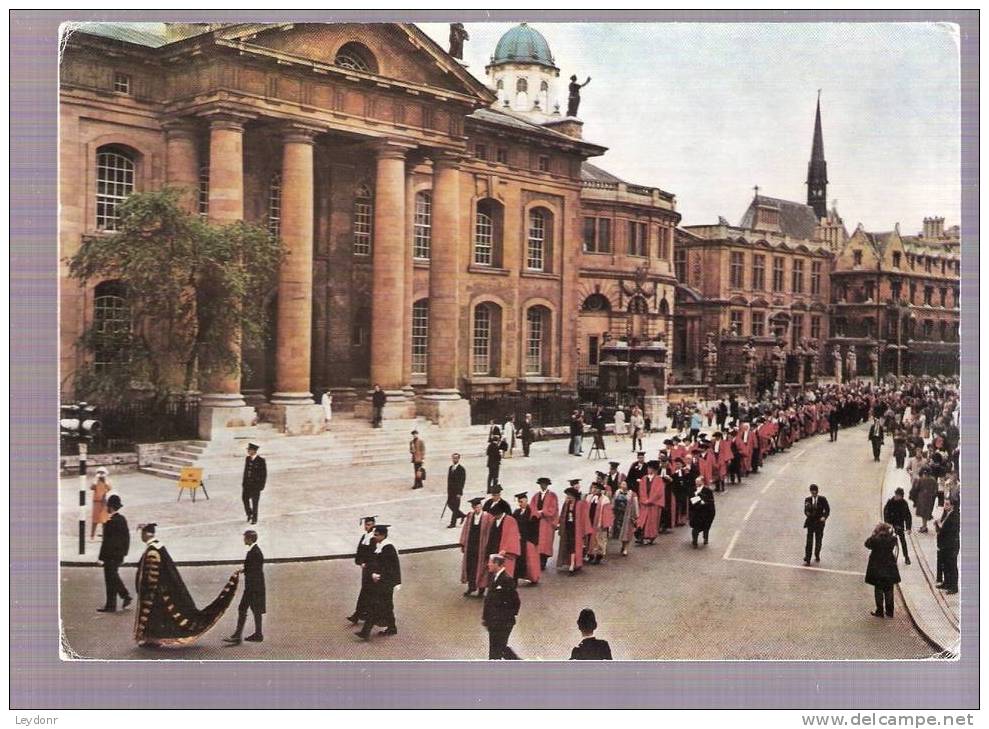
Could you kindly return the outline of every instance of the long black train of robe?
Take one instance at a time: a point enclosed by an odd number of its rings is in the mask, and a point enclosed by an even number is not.
[[[168,646],[189,645],[215,625],[222,617],[234,598],[239,581],[239,574],[235,572],[229,579],[217,598],[200,610],[196,606],[167,550],[159,544],[150,544],[139,561],[136,578],[136,589],[138,603],[135,620],[135,639],[139,644],[154,643]]]
[[[367,619],[372,624],[380,627],[395,628],[394,600],[394,588],[401,584],[401,575],[399,559],[397,551],[392,544],[385,544],[379,552],[375,552],[370,555],[366,568],[373,574],[379,574],[380,578],[378,582],[371,581],[367,606],[368,610]]]
[[[480,556],[480,522],[474,524],[474,513],[469,513],[467,518],[470,520],[466,549],[466,568],[468,588],[472,591],[477,589],[478,560]]]
[[[528,574],[526,543],[532,543],[538,551],[539,529],[539,520],[531,518],[531,506],[524,509],[516,509],[512,515],[518,526],[520,538],[520,549],[521,553],[515,564],[515,579],[531,579]]]
[[[362,542],[359,540],[355,557],[355,564],[362,566],[361,575],[361,587],[353,615],[359,620],[366,620],[367,616],[367,608],[369,589],[373,582],[370,576],[370,571],[364,567],[370,556],[373,555],[375,547],[370,538],[371,534],[367,532]]]

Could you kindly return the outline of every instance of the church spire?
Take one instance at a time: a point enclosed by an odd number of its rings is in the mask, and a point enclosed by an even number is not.
[[[816,216],[820,219],[827,216],[827,166],[824,156],[823,138],[821,118],[820,99],[820,89],[818,95],[815,124],[811,158],[808,166],[807,187],[807,204],[813,208]]]

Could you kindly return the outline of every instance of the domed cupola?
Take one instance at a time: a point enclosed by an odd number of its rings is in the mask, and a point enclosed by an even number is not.
[[[486,69],[490,84],[499,96],[495,108],[514,111],[538,123],[561,118],[555,88],[559,73],[548,43],[542,34],[524,22],[508,30],[499,41]]]

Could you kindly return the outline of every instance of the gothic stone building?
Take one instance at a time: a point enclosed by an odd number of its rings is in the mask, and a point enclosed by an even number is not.
[[[807,204],[756,194],[738,225],[732,226],[723,218],[715,225],[685,226],[677,231],[675,250],[675,273],[679,283],[673,341],[676,382],[696,382],[707,377],[704,359],[709,342],[718,350],[717,381],[724,383],[745,383],[744,347],[751,343],[757,355],[752,384],[761,391],[777,379],[772,356],[777,343],[781,343],[786,359],[783,376],[788,384],[808,381],[819,374],[821,348],[829,335],[830,272],[834,255],[848,237],[837,210],[825,208],[827,176],[823,150],[820,109],[818,101],[811,160],[808,167]]]
[[[311,432],[323,422],[312,397],[329,389],[337,407],[365,407],[368,385],[378,382],[390,395],[385,417],[422,414],[442,423],[467,423],[470,399],[512,392],[541,395],[573,391],[604,338],[637,334],[668,337],[673,300],[672,236],[679,217],[670,194],[627,183],[585,163],[606,149],[582,139],[580,119],[560,115],[555,91],[559,70],[543,36],[524,24],[505,33],[487,67],[486,85],[412,24],[79,24],[65,38],[60,81],[60,248],[64,259],[88,236],[113,235],[116,204],[132,192],[174,186],[196,191],[189,203],[213,222],[248,220],[266,225],[290,254],[268,301],[277,333],[267,351],[243,353],[251,378],[236,373],[201,383],[201,429],[205,437],[252,420],[256,412],[290,432]],[[80,334],[95,318],[127,320],[126,292],[114,280],[81,285],[63,272],[60,304],[63,395],[72,397],[72,373],[88,355],[77,346]]]
[[[898,224],[893,231],[870,233],[858,227],[836,258],[832,277],[833,317],[831,337],[829,341],[828,371],[833,375],[840,361],[844,376],[876,376],[912,374],[955,374],[959,372],[960,267],[958,226],[945,231],[943,218],[933,217],[924,219],[923,231],[915,236],[901,236]]]

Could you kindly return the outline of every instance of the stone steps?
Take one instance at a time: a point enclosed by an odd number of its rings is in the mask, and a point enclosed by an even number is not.
[[[483,455],[488,426],[471,426],[465,429],[444,430],[424,419],[387,421],[387,426],[376,430],[364,421],[341,419],[333,423],[342,429],[306,436],[287,436],[277,432],[268,424],[253,426],[250,433],[239,433],[230,441],[219,442],[201,441],[179,441],[151,464],[140,468],[142,472],[177,481],[182,467],[201,467],[210,475],[239,473],[243,467],[243,460],[247,441],[258,440],[270,472],[274,473],[305,469],[330,469],[340,467],[363,467],[390,466],[409,463],[408,444],[411,429],[418,429],[427,445],[427,453],[446,455],[457,450],[468,455]]]

